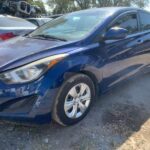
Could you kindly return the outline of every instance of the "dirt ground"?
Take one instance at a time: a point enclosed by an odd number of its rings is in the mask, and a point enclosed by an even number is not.
[[[114,89],[110,91],[104,95],[98,98],[90,112],[85,119],[78,124],[74,126],[70,127],[61,127],[54,123],[47,125],[35,127],[29,127],[1,122],[0,125],[0,150],[111,150],[115,149],[124,150],[150,150],[150,74],[147,74],[128,81],[120,85]]]

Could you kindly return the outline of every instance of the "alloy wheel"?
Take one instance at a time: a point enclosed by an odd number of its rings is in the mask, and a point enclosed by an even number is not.
[[[66,114],[68,118],[75,119],[81,117],[88,108],[91,101],[91,93],[90,89],[88,85],[84,83],[79,83],[81,84],[78,84],[72,87],[68,93],[65,99],[64,107],[65,113]]]

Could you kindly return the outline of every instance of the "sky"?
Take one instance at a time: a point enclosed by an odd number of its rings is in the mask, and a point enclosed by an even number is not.
[[[150,11],[150,2],[149,0],[149,4],[145,9],[149,11]]]
[[[50,11],[51,13],[52,9],[53,8],[51,8],[46,4],[44,5],[47,12],[48,11],[49,12]],[[45,3],[48,1],[46,0],[41,0]]]
[[[46,2],[48,0],[43,0],[41,1]]]

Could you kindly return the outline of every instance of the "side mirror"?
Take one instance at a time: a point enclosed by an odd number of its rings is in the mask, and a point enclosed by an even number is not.
[[[123,39],[127,36],[128,32],[129,31],[123,28],[117,27],[113,27],[109,29],[104,36],[104,40],[116,40]]]

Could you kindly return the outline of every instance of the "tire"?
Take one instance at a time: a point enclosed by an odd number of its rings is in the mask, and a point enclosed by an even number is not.
[[[94,84],[90,78],[86,75],[82,74],[76,74],[63,83],[63,84],[60,88],[57,96],[54,103],[53,107],[52,116],[53,120],[57,122],[59,124],[64,126],[68,126],[73,125],[77,123],[83,119],[87,114],[89,111],[94,99],[95,99],[95,88]],[[67,106],[72,106],[71,108]],[[67,105],[70,104],[72,105]]]

